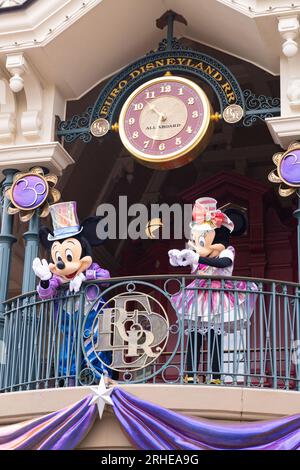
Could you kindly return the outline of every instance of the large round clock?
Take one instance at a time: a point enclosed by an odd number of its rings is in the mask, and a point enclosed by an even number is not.
[[[176,76],[166,76],[150,80],[139,87],[130,95],[122,107],[119,119],[119,133],[123,144],[131,154],[147,166],[164,169],[180,167],[197,157],[207,144],[212,131],[213,123],[211,117],[211,108],[209,100],[203,90],[196,84],[188,79]]]

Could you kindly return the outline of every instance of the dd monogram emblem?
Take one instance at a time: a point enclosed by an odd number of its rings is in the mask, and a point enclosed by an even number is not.
[[[106,364],[111,369],[121,372],[138,370],[146,367],[156,360],[163,351],[166,345],[169,334],[169,324],[167,315],[164,308],[156,299],[149,295],[142,293],[127,293],[117,295],[108,301],[100,311],[97,318],[98,326],[98,331],[93,340],[93,348],[99,359],[103,362],[98,353],[105,351],[112,351],[112,360],[111,364]]]

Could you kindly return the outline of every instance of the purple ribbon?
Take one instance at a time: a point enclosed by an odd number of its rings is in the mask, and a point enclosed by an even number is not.
[[[225,424],[212,420],[188,417],[151,403],[139,399],[128,393],[122,389],[116,388],[112,395],[115,413],[134,446],[139,449],[148,450],[266,450],[295,450],[300,448],[300,414],[269,421],[259,421],[252,423],[233,423]]]
[[[83,440],[93,426],[97,413],[97,405],[88,406],[92,396],[88,396],[73,405],[40,418],[14,425],[0,426],[0,450],[70,450],[76,448],[79,443]]]
[[[116,416],[135,448],[144,450],[300,450],[300,414],[269,421],[261,421],[249,423],[221,423],[214,420],[195,418],[171,411],[155,404],[141,400],[120,388],[115,388],[111,396],[114,404],[113,408]],[[0,450],[68,450],[75,449],[84,439],[92,427],[98,413],[96,404],[89,406],[91,398],[90,395],[73,405],[40,418],[17,424],[0,427]]]

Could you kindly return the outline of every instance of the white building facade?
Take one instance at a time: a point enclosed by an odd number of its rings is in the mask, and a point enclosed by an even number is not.
[[[241,262],[238,267],[240,276],[255,278],[258,286],[271,276],[286,283],[282,289],[291,294],[294,306],[298,303],[297,255],[294,250],[271,268],[271,260],[288,250],[286,244],[297,245],[296,225],[290,233],[285,231],[294,210],[292,203],[278,202],[278,211],[288,214],[284,219],[272,218],[272,209],[264,216],[263,205],[255,210],[256,198],[266,199],[267,167],[273,167],[272,156],[275,152],[285,152],[291,144],[300,139],[300,4],[282,0],[150,0],[10,0],[0,3],[0,171],[2,182],[2,200],[0,242],[0,317],[2,338],[6,319],[15,308],[20,316],[20,299],[35,289],[36,280],[31,270],[33,258],[38,255],[38,229],[41,222],[37,214],[28,222],[20,222],[19,215],[7,213],[9,202],[4,192],[12,185],[15,174],[37,167],[58,177],[57,187],[65,200],[76,199],[84,216],[94,215],[99,204],[124,192],[133,179],[128,193],[134,202],[152,203],[164,187],[172,188],[171,177],[159,171],[140,175],[131,157],[117,141],[118,136],[111,131],[105,140],[89,142],[79,133],[90,124],[78,125],[78,119],[85,118],[85,111],[97,101],[97,96],[113,78],[151,51],[155,51],[165,34],[155,23],[168,9],[181,15],[185,21],[175,21],[173,35],[185,46],[218,58],[240,82],[250,82],[242,66],[256,69],[251,79],[256,92],[253,116],[261,122],[257,132],[254,126],[243,152],[237,149],[237,142],[244,139],[249,127],[242,126],[234,131],[227,127],[213,137],[213,146],[208,148],[207,159],[216,169],[208,173],[201,167],[206,178],[203,187],[218,193],[218,188],[228,188],[232,203],[242,205],[242,199],[249,196],[250,205],[249,235],[252,248],[247,252],[248,239],[241,244]],[[225,370],[223,384],[218,387],[203,383],[186,386],[178,376],[160,382],[141,380],[120,385],[126,390],[144,399],[173,410],[204,417],[238,421],[269,419],[299,413],[300,374],[292,358],[291,342],[298,339],[298,319],[290,313],[293,326],[286,320],[280,324],[258,308],[256,329],[261,319],[274,335],[274,327],[286,329],[286,341],[278,339],[276,346],[268,347],[260,329],[254,342],[246,346],[248,336],[246,330],[239,337],[244,344],[238,352],[232,352],[234,337],[226,345],[225,354],[229,372],[233,370],[235,357],[240,357],[233,379]],[[0,424],[4,425],[35,418],[67,406],[86,396],[90,391],[84,380],[62,384],[43,378],[39,371],[32,383],[20,380],[20,365],[14,363],[10,365],[17,370],[15,379],[2,372],[0,403]],[[91,449],[132,448],[112,413],[106,411],[102,422],[97,422],[80,447]],[[126,277],[134,274],[135,261],[129,266],[125,251],[131,252],[123,240],[114,245],[97,249],[97,259],[119,277]],[[164,274],[163,248],[147,252],[156,263],[155,274]],[[192,202],[197,190],[191,190],[202,182],[191,177],[191,183],[179,188],[188,202]],[[260,220],[268,217],[276,235],[262,231]],[[270,305],[269,295],[274,283],[260,291],[267,310]],[[263,353],[271,356],[272,372],[262,371]],[[139,192],[138,179],[145,178],[143,191],[134,201],[134,185]],[[245,373],[248,357],[243,355],[247,348],[253,355]],[[232,169],[241,174],[241,181],[228,174]],[[19,345],[30,360],[30,346]],[[150,274],[144,266],[141,261],[139,274]],[[78,137],[70,140],[72,129],[77,129]],[[101,160],[103,154],[109,154],[111,163]],[[265,108],[263,96],[271,99]],[[281,349],[286,356],[284,362],[280,355]],[[256,182],[251,186],[247,177]],[[271,385],[265,385],[271,376]]]

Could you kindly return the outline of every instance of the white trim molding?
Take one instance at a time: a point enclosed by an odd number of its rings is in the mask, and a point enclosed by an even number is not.
[[[62,146],[59,142],[51,142],[32,145],[24,145],[8,146],[0,148],[0,176],[4,177],[2,171],[6,169],[16,169],[20,171],[26,171],[35,166],[46,167],[51,173],[55,173],[58,177],[62,174],[64,169],[75,162],[66,150]]]
[[[267,125],[275,143],[279,145],[284,149],[287,149],[290,143],[300,139],[300,115],[296,116],[282,117],[267,118],[266,121]]]
[[[29,47],[44,46],[93,8],[104,0],[40,0],[30,4],[26,9],[19,9],[2,13],[0,25],[0,50],[5,52],[16,51],[20,48],[23,50]]]
[[[279,14],[294,13],[296,11],[300,12],[300,1],[295,1],[294,3],[289,0],[280,0],[282,1],[274,0],[217,0],[217,2],[222,4],[239,12],[251,18],[274,15]]]

